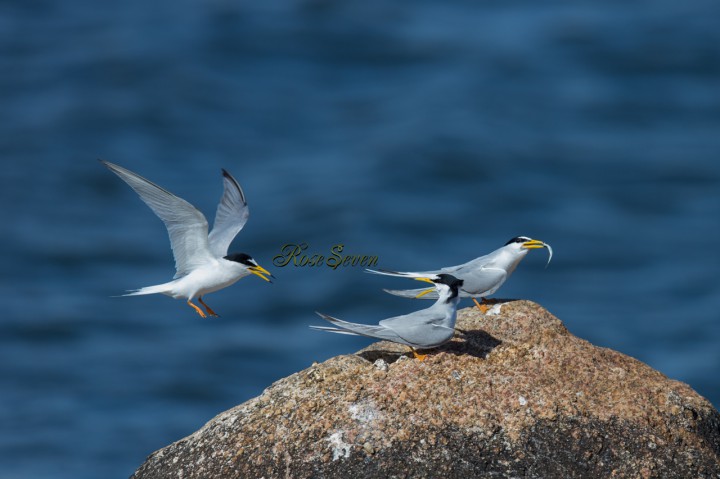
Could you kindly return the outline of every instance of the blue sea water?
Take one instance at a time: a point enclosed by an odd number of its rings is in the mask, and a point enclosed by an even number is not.
[[[0,466],[2,478],[89,478],[129,476],[148,454],[194,431],[218,413],[255,396],[274,381],[337,354],[350,353],[368,344],[368,340],[310,332],[316,309],[348,320],[369,322],[416,309],[421,304],[383,294],[380,288],[406,284],[362,273],[361,268],[271,266],[284,244],[307,243],[309,253],[327,254],[340,243],[347,254],[376,255],[380,267],[415,270],[457,264],[493,250],[515,235],[527,235],[551,243],[556,253],[548,269],[544,250],[532,251],[497,296],[535,300],[560,317],[574,334],[637,358],[720,405],[720,293],[718,248],[720,203],[720,4],[712,1],[469,2],[428,0],[415,2],[297,0],[253,2],[214,0],[96,2],[31,0],[0,3],[0,201],[2,216],[0,243]],[[230,170],[245,188],[252,214],[232,249],[249,253],[278,277],[272,286],[252,276],[205,299],[222,317],[203,321],[184,303],[160,296],[117,298],[125,290],[167,281],[175,273],[164,226],[125,184],[95,161],[99,157],[128,167],[192,202],[212,218],[221,192],[220,167]]]

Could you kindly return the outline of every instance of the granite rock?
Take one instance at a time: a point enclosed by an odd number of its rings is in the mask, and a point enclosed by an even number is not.
[[[430,353],[424,362],[409,358],[405,347],[381,341],[355,354],[336,357],[275,382],[258,397],[218,415],[195,433],[152,454],[132,477],[136,479],[187,478],[458,478],[485,477],[570,478],[607,477],[720,478],[720,413],[685,383],[672,380],[639,361],[618,352],[595,346],[569,333],[561,321],[535,303],[524,301],[499,301],[485,315],[472,307],[459,312],[456,338]]]

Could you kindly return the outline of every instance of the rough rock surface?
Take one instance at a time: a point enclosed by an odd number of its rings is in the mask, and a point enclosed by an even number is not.
[[[178,478],[462,478],[483,477],[574,478],[605,477],[720,478],[720,413],[684,383],[673,381],[639,361],[612,350],[597,347],[570,334],[559,320],[536,304],[526,301],[496,303],[486,315],[469,308],[461,311],[457,327],[466,332],[430,354],[424,362],[398,355],[408,348],[385,342],[376,343],[356,354],[336,357],[275,382],[260,396],[219,415],[195,433],[152,454],[133,476],[137,479]]]

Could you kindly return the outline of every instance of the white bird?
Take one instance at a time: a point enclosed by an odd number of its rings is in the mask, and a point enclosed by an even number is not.
[[[415,357],[422,361],[427,356],[416,353],[415,347],[424,349],[438,347],[453,338],[456,319],[457,306],[459,301],[458,290],[464,282],[448,274],[431,275],[426,277],[418,274],[408,273],[408,277],[418,280],[433,283],[438,296],[437,301],[428,308],[405,315],[384,319],[376,326],[348,322],[317,312],[318,315],[334,325],[334,327],[311,326],[312,329],[342,334],[365,336],[389,341],[406,345],[410,347]]]
[[[523,236],[519,236],[511,239],[502,247],[486,255],[479,257],[461,265],[446,267],[433,271],[414,273],[369,269],[365,270],[371,273],[399,277],[407,277],[412,278],[443,273],[452,275],[464,281],[459,293],[460,298],[472,298],[479,310],[485,312],[487,307],[479,303],[476,298],[484,298],[495,293],[510,276],[530,249],[547,248],[549,253],[548,265],[552,257],[552,249],[549,244]],[[433,289],[422,288],[409,290],[383,290],[391,294],[408,298],[434,299],[438,296]]]
[[[249,212],[244,193],[238,183],[226,170],[222,170],[224,191],[218,206],[212,231],[208,235],[208,223],[204,215],[191,204],[139,175],[112,163],[99,160],[129,185],[164,223],[167,228],[175,261],[176,273],[172,281],[131,291],[124,296],[155,294],[165,294],[176,299],[183,298],[203,318],[218,315],[202,300],[202,296],[230,286],[243,277],[253,274],[270,283],[273,276],[246,253],[227,254],[231,242],[248,220]],[[195,298],[202,304],[208,315],[191,301]]]

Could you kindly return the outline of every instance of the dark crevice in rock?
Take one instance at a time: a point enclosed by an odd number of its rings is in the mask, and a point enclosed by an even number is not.
[[[412,353],[409,351],[405,353],[394,351],[377,349],[375,350],[367,351],[356,354],[370,363],[373,363],[379,359],[384,361],[389,364],[392,364],[399,360],[401,357],[405,356],[409,359],[413,358],[412,357]]]

